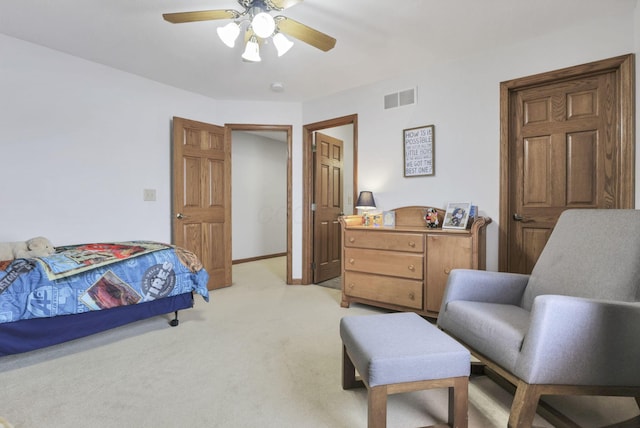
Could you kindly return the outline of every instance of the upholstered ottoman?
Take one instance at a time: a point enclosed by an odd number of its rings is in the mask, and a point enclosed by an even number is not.
[[[391,394],[435,388],[449,387],[448,422],[451,427],[468,427],[468,379],[470,372],[470,354],[467,349],[415,313],[392,313],[377,315],[343,317],[340,323],[340,333],[343,344],[343,390],[365,385],[368,391],[368,428],[386,427],[387,403],[387,396]],[[356,380],[355,369],[359,373],[362,381]]]

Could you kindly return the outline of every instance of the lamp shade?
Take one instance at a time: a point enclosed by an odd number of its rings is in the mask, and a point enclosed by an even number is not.
[[[371,209],[376,207],[375,201],[373,195],[371,191],[361,191],[359,194],[358,199],[356,203],[356,209],[365,209],[363,210]]]

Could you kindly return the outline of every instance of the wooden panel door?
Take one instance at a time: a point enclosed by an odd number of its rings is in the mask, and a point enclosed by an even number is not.
[[[510,225],[509,272],[530,273],[562,211],[571,208],[614,208],[616,193],[614,175],[618,170],[616,160],[617,93],[614,89],[615,73],[610,72],[517,91],[512,98],[512,108],[516,113],[513,124],[514,136],[511,164],[512,201]]]
[[[338,217],[343,214],[343,141],[320,133],[316,133],[316,146],[314,168],[314,198],[315,204],[314,223],[314,283],[322,282],[340,275],[341,267],[341,230]]]
[[[629,54],[508,81],[500,83],[500,133],[501,147],[499,249],[499,270],[504,271],[529,273],[537,260],[561,212],[570,208],[635,208],[635,55]]]
[[[231,154],[230,139],[225,138],[224,127],[173,117],[173,243],[192,251],[199,257],[210,276],[208,288],[213,289],[229,286],[232,282],[231,269]]]

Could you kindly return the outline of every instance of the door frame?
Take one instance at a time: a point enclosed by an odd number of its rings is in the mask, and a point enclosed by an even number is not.
[[[313,273],[312,268],[314,243],[313,226],[312,200],[313,184],[313,153],[312,148],[314,132],[345,125],[353,125],[353,201],[357,200],[358,189],[357,182],[357,163],[358,118],[357,114],[345,116],[309,124],[303,126],[303,189],[302,248],[302,277],[298,284],[311,284],[313,280]]]
[[[617,163],[620,167],[616,184],[618,200],[614,202],[617,208],[635,208],[635,54],[629,54],[603,60],[507,81],[500,83],[500,174],[499,249],[499,271],[508,271],[508,254],[510,211],[511,204],[509,187],[511,148],[512,129],[510,125],[513,113],[510,101],[512,94],[517,91],[531,86],[544,85],[605,72],[615,72],[617,76],[617,92],[620,99],[617,106],[618,114],[619,151]]]
[[[225,136],[229,141],[230,146],[232,142],[232,131],[269,131],[286,132],[287,136],[287,230],[286,271],[286,284],[293,284],[292,273],[292,125],[238,124],[225,124]],[[233,157],[231,160],[231,169],[233,169]]]

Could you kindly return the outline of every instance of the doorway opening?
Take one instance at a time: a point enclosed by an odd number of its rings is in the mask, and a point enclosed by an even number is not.
[[[238,230],[242,231],[243,235],[242,240],[260,239],[281,242],[281,236],[274,237],[265,235],[272,233],[282,233],[281,225],[286,224],[286,236],[284,240],[286,248],[286,283],[292,285],[292,213],[291,209],[292,189],[291,161],[292,141],[292,125],[285,125],[226,124],[227,131],[226,136],[230,140],[243,138],[254,143],[271,145],[277,159],[281,156],[277,153],[282,152],[281,144],[285,146],[286,166],[286,189],[281,188],[283,180],[274,178],[274,186],[278,187],[270,189],[268,182],[259,189],[248,184],[245,187],[241,181],[233,184],[232,191],[237,190],[232,199],[236,200],[232,209],[236,212],[236,205],[240,204],[244,214],[238,217],[234,214],[233,228],[233,242],[237,241]],[[267,257],[285,256],[285,254],[276,248],[281,248],[280,244],[268,248],[264,246],[250,244],[251,248],[245,251],[262,251],[267,253],[248,257],[237,252],[233,262],[256,260]],[[258,198],[278,199],[278,201],[266,200],[262,203],[254,197],[252,201],[242,200],[242,188],[251,189],[258,194]],[[234,176],[241,178],[248,165],[237,164],[238,159],[232,157],[232,169]],[[267,156],[261,156],[261,159],[250,159],[267,167]],[[273,174],[277,176],[280,171],[268,171],[268,174]],[[254,231],[243,229],[243,225],[252,227]],[[286,202],[279,199],[286,192]],[[269,227],[269,223],[274,223],[276,227]],[[247,213],[249,218],[241,218]],[[264,148],[268,152],[270,148]],[[252,211],[248,213],[243,211]]]
[[[327,120],[305,125],[303,127],[303,220],[302,240],[303,244],[302,253],[303,262],[301,284],[311,284],[313,280],[313,253],[316,239],[313,228],[313,213],[312,209],[314,182],[314,165],[313,146],[315,133],[319,131],[327,135],[331,135],[333,130],[339,129],[343,131],[350,128],[350,138],[343,138],[347,146],[347,139],[351,139],[348,149],[351,154],[352,160],[349,164],[349,172],[345,174],[345,181],[350,183],[343,186],[346,202],[344,206],[344,214],[351,214],[353,210],[353,204],[357,196],[357,114]]]

